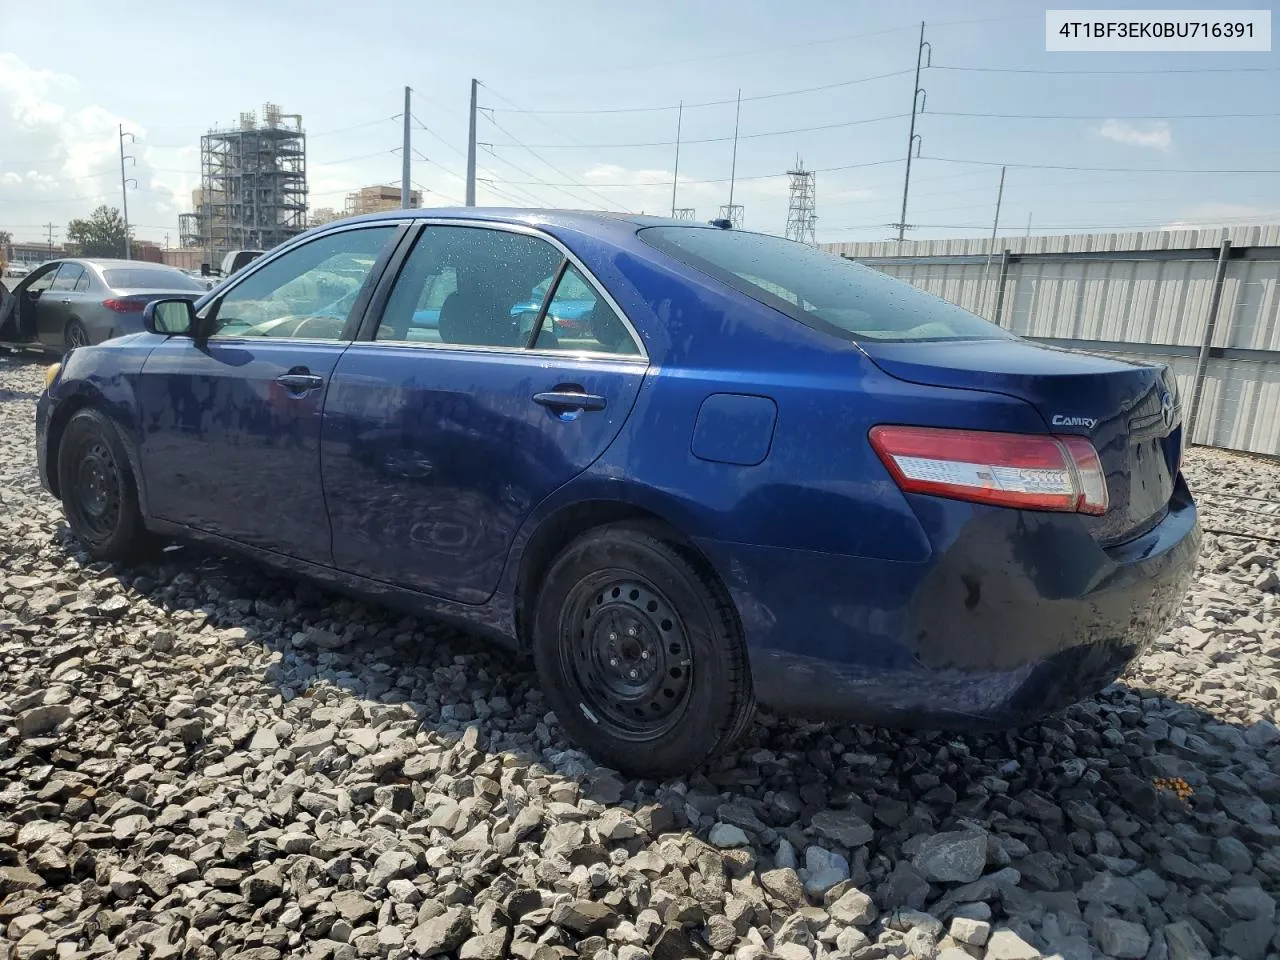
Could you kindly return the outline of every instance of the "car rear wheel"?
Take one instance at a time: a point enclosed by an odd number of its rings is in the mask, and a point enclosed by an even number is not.
[[[119,435],[109,419],[95,409],[84,409],[74,414],[64,430],[59,445],[57,469],[59,490],[68,524],[72,532],[96,560],[126,559],[137,554],[146,543],[146,532],[141,519],[133,476]]]
[[[64,335],[64,341],[66,350],[90,345],[90,338],[87,330],[79,320],[72,320],[67,324]]]
[[[731,744],[749,723],[755,709],[745,649],[736,617],[722,590],[689,554],[647,524],[610,524],[585,533],[562,552],[549,569],[536,598],[532,632],[533,654],[546,696],[567,733],[599,761],[630,775],[657,778],[686,773]]]

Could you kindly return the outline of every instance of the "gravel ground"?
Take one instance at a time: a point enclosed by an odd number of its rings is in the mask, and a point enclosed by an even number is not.
[[[86,562],[35,476],[32,415],[43,366],[0,357],[0,958],[395,958],[443,954],[476,960],[820,957],[1023,960],[1037,955],[1257,959],[1280,955],[1275,897],[1280,886],[1280,732],[1276,557],[1280,550],[1280,465],[1216,452],[1193,451],[1187,468],[1211,529],[1271,536],[1273,541],[1207,534],[1197,581],[1175,625],[1121,683],[1049,722],[1003,736],[918,735],[760,718],[737,751],[683,782],[635,782],[598,767],[564,740],[525,664],[467,637],[183,547],[128,570]]]

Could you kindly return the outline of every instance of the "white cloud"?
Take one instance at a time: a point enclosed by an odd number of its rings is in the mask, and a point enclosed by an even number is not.
[[[89,100],[92,94],[72,76],[33,67],[13,53],[0,53],[0,157],[0,229],[11,230],[16,240],[33,240],[44,236],[40,224],[52,222],[62,240],[68,220],[86,215],[101,203],[120,207],[119,124],[144,139],[144,127]],[[138,237],[160,240],[167,229],[176,241],[177,213],[190,205],[190,178],[183,172],[162,175],[153,167],[152,152],[141,145],[130,149],[137,162],[128,168],[128,176],[137,181],[137,189],[130,185],[129,212]],[[185,156],[180,160],[195,171],[194,156]]]
[[[1107,119],[1097,131],[1104,138],[1128,145],[1168,152],[1172,146],[1172,136],[1170,126],[1163,121],[1143,125],[1139,125],[1115,119]]]
[[[1206,202],[1195,205],[1183,215],[1162,225],[1159,229],[1166,230],[1201,229],[1208,227],[1246,225],[1253,223],[1273,223],[1280,222],[1280,208],[1233,203]]]

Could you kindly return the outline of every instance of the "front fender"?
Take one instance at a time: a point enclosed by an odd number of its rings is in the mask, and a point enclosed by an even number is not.
[[[140,509],[144,516],[149,516],[144,477],[140,469],[139,454],[142,426],[137,396],[137,384],[144,363],[155,344],[149,336],[111,341],[95,347],[75,349],[66,356],[58,378],[47,393],[46,424],[38,442],[42,443],[47,482],[55,496],[59,496],[57,456],[63,429],[74,413],[87,407],[97,409],[111,419],[117,429],[129,459],[129,465],[136,485]]]

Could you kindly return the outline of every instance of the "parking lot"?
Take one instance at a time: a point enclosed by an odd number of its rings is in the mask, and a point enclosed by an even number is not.
[[[1280,547],[1280,463],[1195,448],[1185,468],[1207,527],[1200,566],[1177,622],[1118,684],[1055,719],[1002,736],[915,734],[760,717],[734,752],[684,782],[632,782],[596,766],[562,737],[526,664],[458,633],[266,574],[243,563],[180,547],[130,569],[86,564],[36,477],[33,414],[44,366],[30,358],[0,358],[0,957],[409,957],[448,953],[475,960],[822,957],[1021,960],[1042,955],[1260,959],[1280,953],[1274,894],[1280,887],[1280,638],[1276,617]]]

